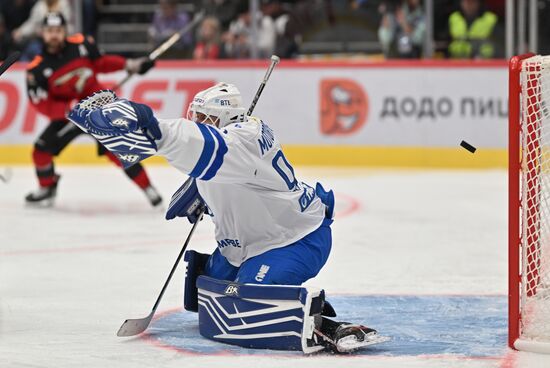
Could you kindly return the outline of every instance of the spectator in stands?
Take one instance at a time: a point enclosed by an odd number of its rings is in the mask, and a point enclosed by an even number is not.
[[[220,23],[220,28],[223,33],[229,28],[229,24],[237,17],[237,8],[241,0],[202,0],[201,2],[202,8],[208,16],[211,16],[217,19]]]
[[[215,17],[206,17],[202,22],[198,31],[198,40],[194,50],[193,57],[196,60],[211,60],[220,58],[221,47],[220,46],[220,23]]]
[[[0,13],[0,60],[5,60],[12,50],[13,47],[11,37],[6,27],[4,19]]]
[[[12,31],[12,37],[14,42],[20,47],[24,49],[20,60],[25,61],[31,61],[35,56],[41,52],[41,43],[38,38],[42,27],[43,20],[48,13],[53,12],[58,12],[62,13],[66,20],[71,18],[71,9],[68,0],[38,0],[32,8],[29,18],[20,26],[16,29]],[[73,32],[72,26],[68,25],[69,34]]]
[[[258,57],[262,58],[271,56],[275,48],[276,36],[275,26],[273,20],[269,17],[265,16],[260,12],[252,16],[249,10],[248,0],[240,3],[238,9],[238,18],[232,22],[229,27],[229,31],[223,35],[224,48],[224,52],[227,57],[237,59],[251,57],[252,38],[251,33],[252,20],[254,18],[257,23],[258,37],[255,44],[259,52]]]
[[[276,35],[275,48],[274,53],[282,58],[289,58],[295,56],[298,51],[298,46],[296,40],[296,33],[292,23],[293,19],[289,11],[286,10],[280,0],[262,0],[262,10],[267,27],[273,27]]]
[[[155,48],[175,33],[179,31],[187,25],[190,21],[190,16],[185,12],[177,10],[177,0],[159,0],[159,6],[154,15],[152,24],[149,29],[149,36]],[[192,42],[192,32],[188,32],[173,46],[162,56],[166,58],[183,57],[188,57],[191,50]]]
[[[87,36],[91,36],[95,38],[97,29],[98,0],[82,0],[82,33]]]
[[[20,26],[29,18],[32,8],[34,4],[34,0],[0,0],[0,12],[2,13],[4,20],[6,29],[11,35],[11,32]]]
[[[19,27],[12,32],[12,36],[15,42],[20,42],[26,38],[33,38],[39,36],[43,20],[47,13],[52,12],[61,12],[66,19],[70,19],[71,15],[71,8],[67,0],[38,0],[32,8],[29,18]]]
[[[451,58],[492,58],[494,54],[494,46],[491,38],[493,31],[498,19],[494,13],[485,10],[482,0],[461,0],[460,5],[460,9],[452,13],[449,18],[449,32],[451,39],[448,49],[448,53]]]
[[[379,11],[382,15],[381,24],[378,31],[378,36],[384,52],[384,55],[389,58],[417,58],[421,57],[426,28],[425,23],[424,13],[420,4],[420,0],[404,0],[400,2],[392,1],[387,0],[380,5]]]

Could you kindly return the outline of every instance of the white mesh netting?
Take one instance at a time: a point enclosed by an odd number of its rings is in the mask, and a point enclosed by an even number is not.
[[[84,99],[79,103],[79,108],[87,110],[94,110],[99,108],[112,102],[116,101],[117,97],[113,91],[109,90],[102,90],[97,92],[90,96]]]
[[[521,326],[520,339],[550,343],[550,110],[550,57],[536,56],[524,61],[521,72],[521,168],[521,269],[522,280],[520,290]]]

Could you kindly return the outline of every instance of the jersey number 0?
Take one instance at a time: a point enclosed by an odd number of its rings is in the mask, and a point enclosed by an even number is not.
[[[280,149],[273,158],[272,163],[273,167],[282,178],[285,182],[289,190],[294,190],[297,186],[297,181],[295,177],[294,171],[292,167],[287,160]]]

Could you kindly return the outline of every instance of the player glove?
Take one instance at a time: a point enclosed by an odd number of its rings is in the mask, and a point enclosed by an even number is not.
[[[91,134],[106,148],[117,156],[125,168],[130,166],[156,153],[157,149],[156,141],[162,137],[158,123],[150,107],[124,99],[117,99],[115,93],[107,90],[98,92],[83,100],[70,111],[68,118],[83,130]]]
[[[173,195],[166,214],[166,219],[170,220],[176,217],[187,217],[192,224],[199,220],[200,220],[199,215],[206,205],[199,193],[198,190],[195,179],[190,177]]]
[[[155,64],[155,60],[152,60],[147,57],[140,57],[142,58],[128,59],[126,62],[126,67],[125,67],[128,72],[132,74],[136,73],[142,75],[151,69]]]
[[[116,136],[128,135],[130,133],[140,133],[140,130],[144,132],[156,149],[156,144],[154,141],[160,139],[162,136],[157,120],[154,116],[150,107],[144,104],[134,102],[124,99],[117,99],[117,100],[98,109],[91,111],[86,117],[84,124],[88,131],[93,134],[96,133],[101,135]]]
[[[155,140],[161,139],[162,135],[160,130],[158,120],[154,117],[152,109],[147,105],[127,100],[127,101],[133,108],[136,113],[137,117],[137,123],[139,127],[147,133],[151,137]]]

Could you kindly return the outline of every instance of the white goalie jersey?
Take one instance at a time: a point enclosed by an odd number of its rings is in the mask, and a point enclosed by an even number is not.
[[[269,126],[257,118],[249,117],[247,121],[229,125],[221,129],[208,125],[195,123],[185,119],[158,119],[163,138],[158,142],[158,154],[165,157],[172,166],[197,179],[198,190],[210,209],[215,227],[215,235],[219,250],[233,266],[239,266],[246,260],[269,250],[286,246],[302,238],[319,227],[325,216],[325,206],[316,194],[315,188],[297,180],[292,167],[286,159],[279,143]]]

